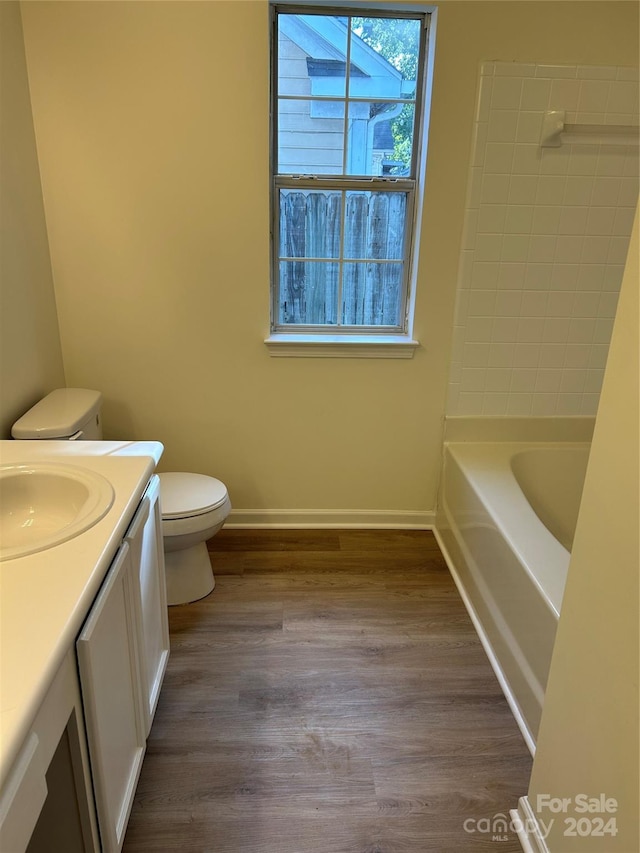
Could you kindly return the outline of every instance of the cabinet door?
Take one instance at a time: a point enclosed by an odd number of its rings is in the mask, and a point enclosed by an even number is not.
[[[76,644],[90,757],[100,832],[105,853],[117,853],[121,848],[142,763],[146,743],[139,691],[139,663],[135,619],[136,613],[133,589],[133,568],[128,544],[124,543],[118,552]]]
[[[148,736],[155,712],[169,656],[169,637],[164,556],[159,498],[159,478],[154,474],[125,537],[125,541],[129,544],[133,567],[134,592],[138,616],[138,641],[140,653],[140,678],[142,691],[142,708],[145,727],[145,736]]]

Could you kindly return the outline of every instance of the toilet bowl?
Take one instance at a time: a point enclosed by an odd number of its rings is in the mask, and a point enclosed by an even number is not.
[[[167,601],[169,605],[183,604],[203,598],[215,588],[215,580],[205,542],[220,530],[231,509],[231,503],[225,486],[221,481],[209,476],[193,473],[170,472],[160,474],[160,494],[167,588]]]
[[[226,487],[218,479],[200,474],[171,472],[160,475],[160,500],[162,515],[162,528],[166,570],[168,604],[182,604],[197,600],[209,594],[216,585],[205,542],[220,530],[231,509],[231,505]],[[12,427],[12,436],[17,439],[98,440],[103,439],[101,417],[102,394],[94,390],[66,388],[54,390],[24,414]]]

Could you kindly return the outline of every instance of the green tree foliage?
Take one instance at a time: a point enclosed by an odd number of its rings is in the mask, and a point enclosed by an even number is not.
[[[413,19],[352,17],[351,30],[367,44],[379,53],[402,74],[403,79],[416,81],[417,76],[420,35],[420,21]]]

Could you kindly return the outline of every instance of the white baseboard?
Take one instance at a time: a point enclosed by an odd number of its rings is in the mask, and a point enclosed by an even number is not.
[[[511,825],[515,830],[521,845],[524,853],[549,853],[549,849],[545,841],[535,814],[530,805],[527,797],[523,797],[519,799],[518,808],[510,811],[510,815],[512,819]]]
[[[413,529],[418,530],[431,529],[435,522],[435,513],[431,511],[341,510],[310,509],[306,510],[268,509],[233,509],[224,525],[228,528],[249,528],[298,529],[302,528],[369,529]]]

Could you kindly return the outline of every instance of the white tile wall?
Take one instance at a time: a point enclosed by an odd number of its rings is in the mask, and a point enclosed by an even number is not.
[[[565,110],[567,123],[638,125],[638,70],[629,68],[487,62],[481,65],[474,139],[459,276],[452,366],[450,375],[448,413],[454,415],[595,415],[638,193],[639,146],[564,144],[559,148],[540,148],[539,142],[544,112],[551,109]]]

